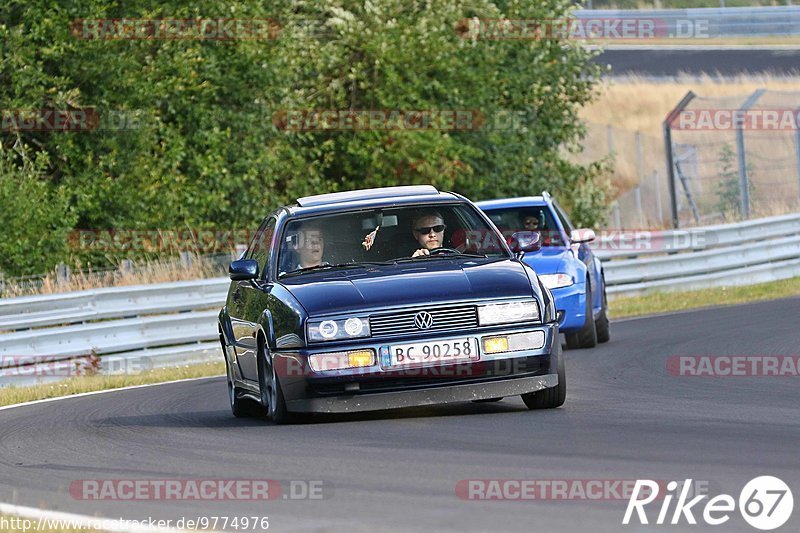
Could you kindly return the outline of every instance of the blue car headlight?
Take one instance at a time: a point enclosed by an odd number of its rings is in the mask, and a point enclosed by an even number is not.
[[[521,321],[538,321],[540,317],[539,308],[535,301],[516,301],[518,302],[497,303],[478,306],[478,319],[481,326],[510,323],[517,323]]]
[[[308,320],[307,327],[308,340],[311,342],[319,342],[369,337],[371,335],[370,331],[369,322],[367,317],[350,317],[339,319],[326,319]]]
[[[572,276],[562,273],[554,274],[539,275],[539,278],[544,286],[550,290],[569,286],[575,284]]]

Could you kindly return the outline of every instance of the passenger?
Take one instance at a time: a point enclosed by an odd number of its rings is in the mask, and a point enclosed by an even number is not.
[[[416,214],[412,220],[412,232],[419,245],[422,247],[413,252],[412,257],[416,257],[424,255],[430,255],[430,251],[443,246],[445,225],[443,217],[438,211],[430,210]]]
[[[321,265],[324,252],[324,237],[320,227],[312,223],[307,223],[301,225],[297,235],[298,241],[294,249],[298,256],[298,264],[291,267],[289,271],[317,266]]]

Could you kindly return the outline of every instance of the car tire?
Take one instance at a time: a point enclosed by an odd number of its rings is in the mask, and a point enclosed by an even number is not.
[[[604,279],[603,281],[603,291],[602,306],[600,314],[595,322],[598,343],[604,343],[610,341],[610,326],[607,312],[608,306]]]
[[[530,410],[541,409],[548,409],[560,407],[565,403],[567,387],[565,374],[564,359],[559,347],[557,348],[558,364],[558,385],[553,387],[534,392],[521,395],[522,400]]]
[[[291,413],[288,412],[280,383],[274,368],[273,361],[263,342],[259,342],[258,368],[259,388],[261,399],[261,404],[267,418],[276,424],[285,424],[291,422]]]
[[[586,302],[586,307],[585,314],[586,318],[585,323],[582,329],[576,333],[565,335],[568,349],[590,348],[595,347],[598,342],[598,337],[595,320],[593,319],[592,300],[592,295],[591,286],[587,279]]]

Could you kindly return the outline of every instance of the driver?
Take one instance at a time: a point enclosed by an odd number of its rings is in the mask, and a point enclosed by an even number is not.
[[[416,257],[424,255],[430,255],[430,251],[443,246],[445,225],[442,215],[438,211],[432,210],[421,212],[415,215],[412,220],[412,232],[414,237],[421,247],[412,253],[412,257]]]

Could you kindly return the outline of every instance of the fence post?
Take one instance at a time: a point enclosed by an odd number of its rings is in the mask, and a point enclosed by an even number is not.
[[[56,281],[58,285],[68,284],[70,280],[70,269],[68,265],[62,264],[58,264],[56,268]]]
[[[613,213],[614,227],[619,230],[622,226],[621,221],[621,212],[619,204],[616,200],[613,205]]]
[[[695,96],[695,92],[689,91],[671,112],[667,116],[663,123],[667,173],[670,196],[672,221],[673,228],[677,229],[679,226],[675,176],[674,157],[672,144],[671,127],[672,122],[688,105]]]
[[[800,126],[795,131],[795,138],[796,160],[797,171],[798,185],[798,193],[800,196]],[[800,108],[796,112],[796,116],[800,116]]]
[[[635,199],[637,212],[638,213],[639,227],[641,230],[644,226],[644,220],[642,208],[641,189],[640,185],[634,188]]]
[[[121,261],[120,266],[120,273],[124,275],[131,274],[133,271],[133,264],[132,260],[129,259],[125,259]]]
[[[743,119],[735,119],[737,144],[740,197],[740,208],[741,216],[746,219],[750,217],[750,203],[749,178],[747,170],[743,125]],[[746,100],[740,109],[742,117],[756,102],[764,93],[766,89],[758,89]]]
[[[613,127],[610,123],[607,126],[607,149],[608,155],[613,155],[615,151],[614,148],[614,136]]]
[[[6,283],[4,274],[0,271],[0,297],[2,297],[5,292]]]
[[[657,216],[659,225],[663,222],[663,216],[662,195],[660,181],[660,174],[658,170],[654,170],[652,175],[653,179],[656,197]]]
[[[186,269],[191,268],[193,261],[192,254],[188,251],[180,251],[180,262],[182,267]]]

